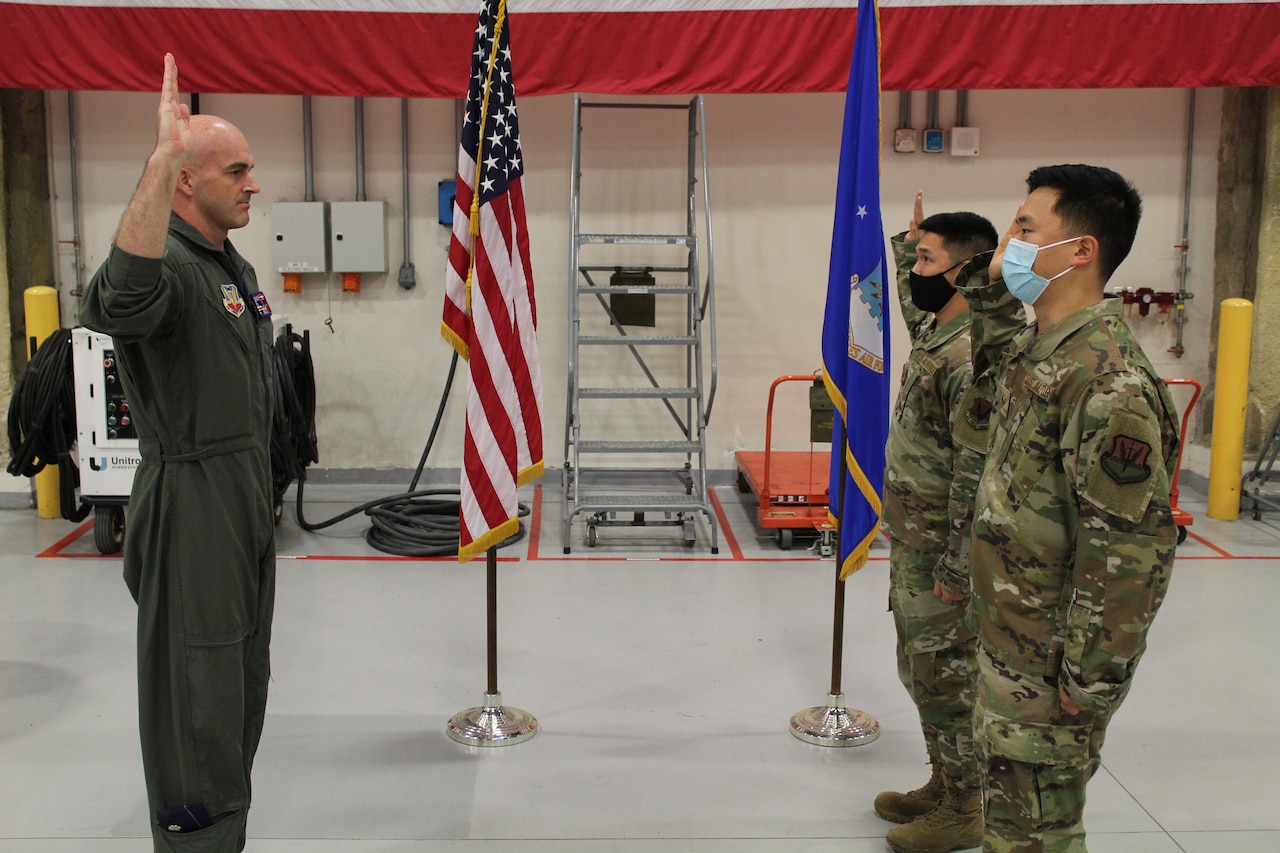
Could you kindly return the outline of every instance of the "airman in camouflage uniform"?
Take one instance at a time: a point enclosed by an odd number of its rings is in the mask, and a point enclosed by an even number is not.
[[[972,378],[968,307],[951,284],[968,257],[996,246],[997,232],[985,218],[969,213],[941,214],[924,219],[920,194],[910,229],[892,239],[898,275],[898,296],[913,344],[907,361],[887,443],[883,527],[890,536],[890,606],[895,620],[899,677],[917,707],[933,774],[925,787],[909,793],[884,792],[875,799],[875,810],[884,818],[902,824],[887,835],[890,846],[903,853],[924,853],[976,846],[982,838],[980,774],[972,743],[973,690],[976,673],[974,634],[964,619],[968,590],[967,544],[973,497],[986,446],[986,421],[964,418],[976,404],[968,395]]]
[[[995,365],[997,395],[991,419],[991,447],[977,492],[971,544],[972,588],[971,614],[979,639],[975,734],[986,756],[984,850],[993,853],[1080,853],[1086,849],[1082,820],[1086,783],[1097,768],[1107,724],[1125,697],[1169,580],[1177,534],[1170,507],[1170,486],[1179,440],[1175,405],[1120,314],[1118,298],[1104,298],[1103,286],[1131,248],[1142,204],[1137,193],[1119,174],[1095,166],[1037,168],[1028,178],[1030,194],[995,254],[974,259],[957,282],[976,315],[990,321],[1011,310],[1009,293],[1034,304],[1038,321],[1016,336],[1004,362]],[[975,349],[985,345],[975,330]]]

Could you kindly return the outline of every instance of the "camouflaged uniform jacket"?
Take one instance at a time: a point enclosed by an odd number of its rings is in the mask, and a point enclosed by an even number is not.
[[[1176,534],[1170,503],[1170,487],[1179,445],[1177,412],[1170,395],[1120,316],[1120,300],[1108,298],[1066,317],[1042,336],[1033,325],[1017,335],[1003,362],[991,362],[997,394],[991,420],[991,447],[978,489],[971,547],[973,594],[971,614],[985,650],[1001,665],[1059,682],[1071,699],[1105,720],[1125,697],[1152,621],[1166,591],[1173,560]],[[1009,298],[1003,281],[988,281],[989,254],[976,257],[957,282],[975,311],[990,319]]]
[[[972,380],[968,311],[938,327],[934,315],[916,308],[910,298],[909,273],[916,260],[916,241],[905,241],[905,232],[892,238],[896,266],[899,303],[912,341],[912,350],[906,362],[886,446],[885,492],[882,527],[893,538],[916,550],[940,554],[934,578],[955,593],[968,593],[967,545],[974,493],[982,465],[982,455],[956,439],[958,430],[966,432],[961,405]],[[980,440],[985,450],[985,428]]]

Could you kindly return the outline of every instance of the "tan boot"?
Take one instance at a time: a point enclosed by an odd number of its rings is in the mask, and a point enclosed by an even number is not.
[[[903,824],[908,823],[934,810],[943,801],[945,789],[944,777],[937,764],[933,764],[930,780],[920,788],[904,793],[889,791],[880,793],[874,800],[874,809],[877,815],[888,821]]]
[[[891,848],[898,853],[945,853],[982,846],[984,830],[980,788],[962,790],[944,776],[944,796],[937,808],[909,823],[891,829],[886,838]]]

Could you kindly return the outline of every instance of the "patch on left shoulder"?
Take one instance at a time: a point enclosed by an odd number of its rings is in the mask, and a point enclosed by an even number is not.
[[[1086,466],[1082,497],[1104,512],[1136,523],[1142,519],[1157,489],[1168,490],[1157,422],[1148,411],[1117,407],[1106,412],[1106,423],[1094,423],[1093,449],[1082,453],[1083,460],[1093,459]]]
[[[1101,468],[1117,483],[1123,485],[1141,483],[1148,479],[1152,473],[1148,460],[1152,449],[1151,444],[1141,439],[1125,435],[1114,435],[1111,449],[1103,454],[1100,461]]]

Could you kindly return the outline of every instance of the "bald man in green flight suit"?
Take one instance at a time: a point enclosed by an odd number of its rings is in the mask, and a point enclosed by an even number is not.
[[[124,551],[124,577],[138,607],[138,674],[140,734],[155,851],[219,853],[244,849],[252,765],[265,717],[275,582],[274,512],[269,447],[272,412],[271,312],[251,267],[227,240],[229,231],[248,224],[250,201],[260,188],[251,175],[254,162],[243,133],[221,118],[194,114],[179,99],[176,61],[166,54],[155,148],[120,223],[110,254],[81,298],[80,322],[112,337],[143,454],[130,500]]]

